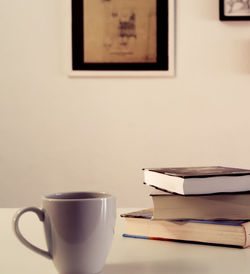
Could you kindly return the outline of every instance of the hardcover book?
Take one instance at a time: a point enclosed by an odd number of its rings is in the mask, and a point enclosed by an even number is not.
[[[245,169],[235,168],[219,166],[209,166],[205,167],[188,167],[166,168],[144,168],[144,183],[151,186],[167,191],[179,194],[186,195],[193,195],[217,193],[230,192],[242,192],[250,190],[250,169]]]
[[[225,245],[242,247],[244,248],[250,246],[250,241],[249,237],[250,233],[250,221],[218,221],[196,220],[169,221],[163,220],[152,220],[152,209],[147,209],[120,215],[126,220],[126,229],[123,235],[125,237],[131,237],[149,239],[168,240],[172,240],[193,242],[214,244],[221,245]]]
[[[176,219],[188,219],[213,220],[217,219],[242,220],[250,220],[250,192],[228,193],[197,195],[190,195],[186,196],[182,195],[174,195],[171,193],[154,189],[150,195],[152,199],[154,208],[153,213],[153,219],[169,219],[167,220]]]

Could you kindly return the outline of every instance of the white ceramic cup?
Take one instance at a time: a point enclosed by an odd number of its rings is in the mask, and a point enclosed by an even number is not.
[[[39,254],[43,255],[47,258],[52,259],[56,268],[60,274],[93,274],[100,273],[104,266],[113,238],[116,214],[116,201],[115,197],[109,194],[96,192],[71,192],[67,193],[58,193],[44,196],[42,199],[42,209],[35,207],[29,207],[19,210],[14,217],[13,222],[14,231],[19,240],[26,246]],[[22,214],[29,211],[36,213],[44,225],[46,241],[48,247],[48,251],[43,250],[35,246],[26,240],[22,235],[19,229],[19,220]]]

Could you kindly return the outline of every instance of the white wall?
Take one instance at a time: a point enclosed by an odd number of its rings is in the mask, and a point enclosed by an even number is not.
[[[0,0],[0,7],[0,158],[0,178],[1,182],[0,207],[19,207],[32,204],[38,204],[41,194],[57,191],[80,190],[97,190],[111,192],[118,197],[118,206],[127,207],[142,207],[151,206],[151,201],[148,195],[149,189],[142,184],[142,167],[200,165],[221,165],[250,168],[250,22],[220,22],[218,18],[218,0],[177,0],[177,74],[175,78],[155,79],[73,79],[67,77],[67,53],[65,24],[66,12],[66,0],[15,0]]]

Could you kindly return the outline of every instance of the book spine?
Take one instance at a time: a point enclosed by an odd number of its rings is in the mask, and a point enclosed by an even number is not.
[[[248,224],[248,236],[247,236],[245,244],[243,245],[226,244],[222,244],[211,242],[204,242],[190,241],[184,240],[172,239],[156,237],[141,236],[137,235],[129,234],[122,234],[122,236],[128,238],[145,239],[149,240],[166,241],[172,241],[188,243],[197,243],[202,244],[200,243],[207,245],[230,246],[234,247],[236,246],[241,248],[245,248],[249,246],[250,246],[250,224]],[[242,224],[242,225],[245,229],[245,225]]]
[[[143,239],[152,240],[167,241],[172,241],[171,239],[156,237],[141,236],[137,235],[133,235],[124,233],[125,234],[122,234],[123,237],[132,238]]]
[[[245,222],[247,223],[243,223],[242,225],[245,231],[245,243],[243,247],[244,248],[248,247],[249,245],[250,247],[250,222]]]

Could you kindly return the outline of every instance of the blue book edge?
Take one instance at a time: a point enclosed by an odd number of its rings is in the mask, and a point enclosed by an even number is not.
[[[125,233],[121,235],[124,237],[131,238],[145,239],[149,239],[149,237],[145,236],[140,236],[136,235],[126,234]]]

